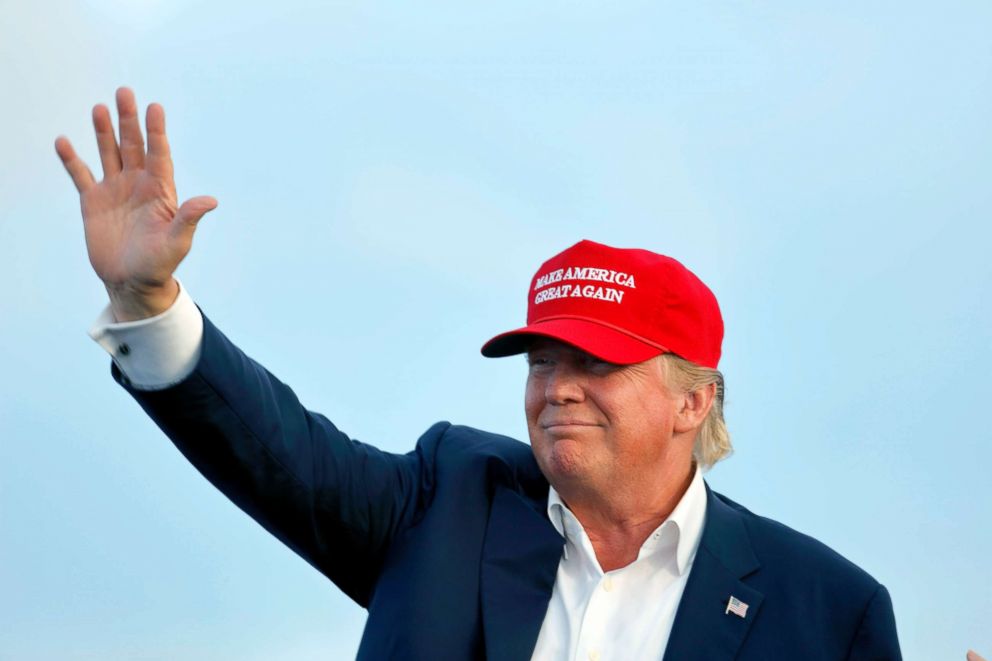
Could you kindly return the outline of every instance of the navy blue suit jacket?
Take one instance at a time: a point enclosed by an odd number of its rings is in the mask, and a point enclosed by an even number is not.
[[[236,504],[369,611],[359,659],[485,659],[522,661],[530,658],[549,602],[564,541],[546,517],[548,486],[526,443],[446,422],[431,426],[409,454],[391,454],[348,438],[327,419],[303,408],[292,391],[235,347],[205,318],[202,356],[194,372],[181,383],[162,391],[135,391],[115,366],[113,373],[201,473]],[[795,660],[888,660],[900,658],[892,607],[887,590],[867,574],[815,540],[753,513],[708,489],[703,535],[674,623],[664,661]],[[748,604],[746,618],[724,613],[731,595]]]

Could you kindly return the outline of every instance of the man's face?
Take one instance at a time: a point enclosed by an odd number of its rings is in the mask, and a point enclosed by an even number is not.
[[[528,352],[529,372],[526,389],[525,408],[533,452],[544,475],[558,491],[607,493],[621,485],[628,487],[650,484],[673,468],[673,462],[687,460],[684,448],[673,447],[674,426],[680,398],[667,387],[661,357],[626,366],[607,363],[568,345],[553,340],[537,339]]]

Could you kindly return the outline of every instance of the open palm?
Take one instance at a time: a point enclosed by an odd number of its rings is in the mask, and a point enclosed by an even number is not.
[[[162,311],[158,301],[166,300],[175,289],[172,274],[189,251],[196,224],[205,213],[217,206],[213,197],[195,197],[178,206],[169,146],[165,132],[164,110],[157,104],[148,105],[146,116],[148,144],[146,153],[133,92],[126,88],[119,88],[116,97],[120,128],[120,145],[115,137],[108,107],[98,104],[93,111],[93,120],[104,176],[98,183],[87,166],[78,156],[67,138],[56,139],[56,150],[79,192],[88,254],[92,267],[106,286],[117,312],[131,307],[143,309],[143,316]]]

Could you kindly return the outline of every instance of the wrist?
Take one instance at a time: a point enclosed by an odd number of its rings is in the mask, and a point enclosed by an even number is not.
[[[159,315],[169,309],[176,300],[179,294],[179,286],[175,278],[171,278],[167,284],[159,286],[139,286],[130,284],[114,285],[105,284],[114,318],[118,322],[135,321]]]

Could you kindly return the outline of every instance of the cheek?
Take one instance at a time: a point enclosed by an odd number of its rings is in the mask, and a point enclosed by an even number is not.
[[[525,390],[525,414],[529,425],[534,426],[543,408],[544,403],[544,399],[539,388],[529,378]]]
[[[617,444],[622,451],[648,456],[662,455],[667,451],[673,437],[674,413],[674,403],[667,397],[662,395],[637,401],[636,405],[624,407],[617,412],[617,419],[621,421],[619,425],[622,430],[623,442]]]

